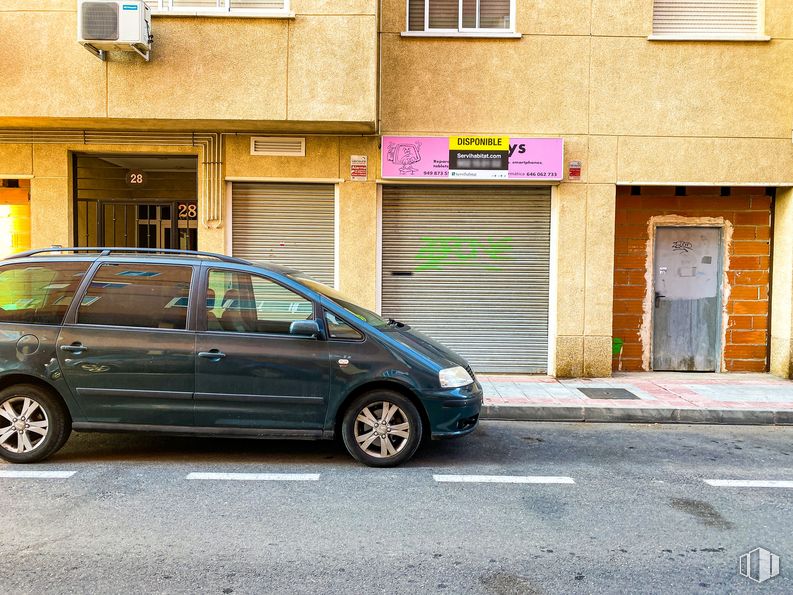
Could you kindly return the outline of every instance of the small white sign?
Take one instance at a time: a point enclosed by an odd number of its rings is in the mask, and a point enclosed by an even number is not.
[[[354,181],[366,181],[368,178],[368,159],[366,155],[351,155],[350,160],[350,179]]]

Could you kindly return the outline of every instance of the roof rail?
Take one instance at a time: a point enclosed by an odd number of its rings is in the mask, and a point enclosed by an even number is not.
[[[70,252],[77,253],[84,252],[97,253],[101,256],[106,256],[116,253],[131,253],[176,255],[197,256],[216,259],[224,262],[237,264],[250,265],[251,263],[243,259],[238,258],[215,253],[198,251],[170,249],[146,248],[114,247],[60,247],[55,246],[48,248],[31,250],[8,256],[7,259],[16,259],[40,254]]]

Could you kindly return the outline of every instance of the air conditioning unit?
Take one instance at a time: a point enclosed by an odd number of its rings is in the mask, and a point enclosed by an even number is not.
[[[114,50],[125,51],[135,51],[148,62],[153,39],[151,32],[151,10],[145,2],[140,0],[78,0],[78,42],[102,60],[106,59],[106,52]]]

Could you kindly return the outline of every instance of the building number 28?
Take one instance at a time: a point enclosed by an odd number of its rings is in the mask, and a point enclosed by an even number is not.
[[[195,219],[197,216],[197,205],[195,204],[180,203],[178,206],[178,217],[181,219]]]

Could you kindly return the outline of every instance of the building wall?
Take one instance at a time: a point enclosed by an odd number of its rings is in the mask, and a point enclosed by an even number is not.
[[[613,331],[614,224],[622,203],[615,199],[618,186],[636,185],[695,186],[787,186],[793,185],[793,148],[790,138],[793,110],[793,4],[782,0],[766,0],[766,42],[686,41],[649,41],[652,25],[652,0],[570,0],[566,2],[516,1],[518,39],[489,39],[405,37],[405,1],[384,0],[381,33],[382,57],[381,132],[396,135],[502,134],[517,136],[557,136],[565,138],[565,161],[582,160],[581,181],[565,179],[555,190],[553,260],[551,372],[561,376],[609,375],[611,367],[611,338],[625,333]],[[730,351],[731,368],[756,368],[761,357],[748,346],[743,352]]]
[[[126,145],[122,144],[96,145],[48,143],[0,144],[0,178],[16,178],[29,179],[30,191],[31,245],[35,248],[56,245],[73,245],[74,213],[73,205],[71,155],[76,152],[83,153],[158,154],[192,154],[198,156],[199,160],[203,157],[199,148],[180,146],[144,145]],[[222,236],[217,239],[218,231],[206,229],[199,232],[199,241],[210,247],[222,248]],[[201,173],[199,169],[199,186],[201,182]]]
[[[619,187],[617,191],[614,266],[613,335],[624,340],[621,362],[624,371],[649,370],[650,319],[645,314],[648,292],[652,292],[652,219],[670,215],[666,220],[671,225],[724,225],[727,238],[727,251],[722,261],[727,273],[722,295],[726,298],[724,305],[725,325],[722,365],[725,371],[761,372],[766,370],[768,359],[770,243],[771,229],[771,200],[764,188],[744,187],[730,188],[730,196],[722,196],[719,187],[688,187],[685,196],[676,195],[674,187],[640,187],[641,195],[631,195],[630,187]]]
[[[377,221],[377,179],[378,141],[376,137],[310,136],[306,138],[306,156],[301,158],[250,156],[250,136],[230,134],[223,137],[225,157],[222,175],[226,180],[272,181],[308,181],[334,183],[337,188],[337,257],[340,264],[337,282],[339,289],[364,306],[374,308],[376,303]],[[33,247],[73,244],[74,216],[70,160],[73,153],[120,154],[195,154],[199,164],[198,184],[201,189],[203,173],[200,164],[206,159],[201,148],[185,146],[112,144],[101,145],[42,143],[16,144],[0,144],[0,178],[30,178],[31,214],[31,234]],[[199,250],[229,252],[231,228],[224,222],[217,226],[199,228]],[[350,181],[350,155],[367,155],[370,166],[368,181]]]
[[[76,44],[75,0],[3,0],[0,4],[0,127],[212,131],[223,133],[223,166],[219,175],[225,180],[323,181],[337,185],[339,286],[344,291],[371,308],[377,303],[379,159],[378,135],[444,135],[469,133],[564,137],[566,161],[582,161],[581,180],[564,179],[552,191],[551,373],[561,376],[607,376],[611,369],[611,339],[626,329],[614,329],[615,226],[620,226],[621,186],[734,187],[779,187],[793,187],[793,101],[793,4],[785,0],[766,0],[766,42],[693,42],[650,41],[653,0],[516,0],[518,39],[405,38],[405,0],[293,0],[295,20],[156,16],[154,60],[147,64],[135,55],[115,54],[104,64]],[[209,159],[198,146],[126,144],[121,141],[106,145],[24,143],[0,144],[0,176],[30,177],[32,245],[69,244],[73,222],[69,155],[73,152],[189,153],[199,156],[198,188],[207,180],[201,166]],[[248,131],[266,134],[288,133],[307,137],[305,158],[251,157]],[[229,246],[229,227],[218,221],[199,230],[199,248],[224,252]],[[779,369],[790,368],[793,330],[783,323],[771,343]],[[348,159],[355,154],[369,157],[368,181],[351,182]],[[793,286],[774,291],[775,311],[790,311]],[[793,217],[783,217],[774,230],[781,239],[793,235]],[[679,205],[668,190],[657,212],[673,212]],[[734,353],[732,367],[760,360]]]
[[[377,74],[377,5],[375,1],[311,2],[296,0],[293,4],[295,19],[153,16],[152,27],[155,39],[152,60],[148,63],[134,53],[113,52],[104,63],[77,44],[76,0],[4,0],[0,7],[0,126],[33,126],[139,127],[143,124],[159,127],[211,129],[220,127],[237,129],[322,130],[373,132],[376,120]]]
[[[379,172],[379,143],[377,137],[306,136],[306,154],[305,158],[250,156],[250,136],[226,136],[226,160],[225,175],[227,180],[323,182],[337,184],[337,198],[336,205],[338,233],[337,242],[337,258],[339,265],[337,282],[339,290],[366,307],[375,308],[377,299],[378,188],[376,182]],[[350,155],[365,155],[368,159],[368,181],[351,181],[350,176]],[[229,234],[226,226],[222,233]]]

